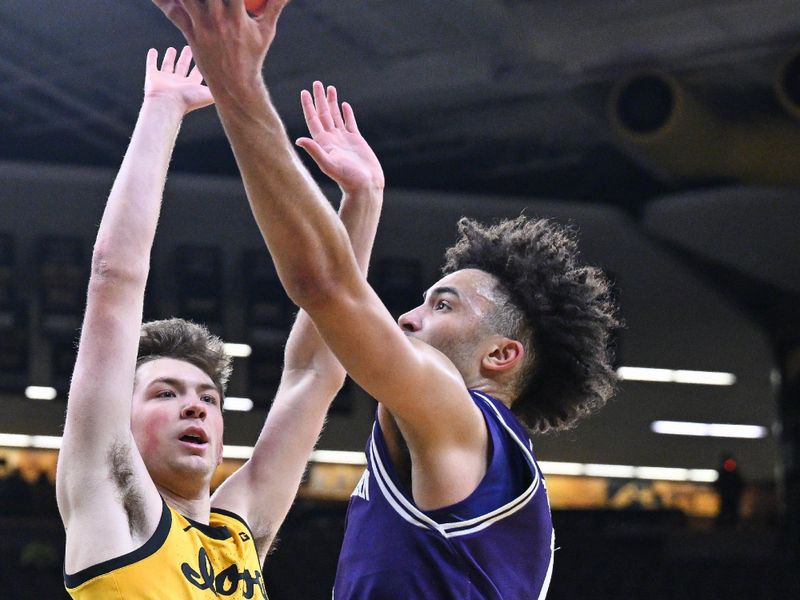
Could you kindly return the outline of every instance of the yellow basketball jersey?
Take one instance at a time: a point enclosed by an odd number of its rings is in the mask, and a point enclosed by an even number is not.
[[[167,599],[174,600],[219,598],[267,600],[267,596],[252,532],[242,518],[232,513],[212,508],[209,525],[198,523],[181,515],[164,504],[162,516],[155,532],[143,546],[125,555],[98,564],[73,574],[64,574],[67,592],[76,600],[124,600]]]

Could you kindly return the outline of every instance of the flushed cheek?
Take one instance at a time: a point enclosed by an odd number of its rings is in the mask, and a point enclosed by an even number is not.
[[[139,431],[140,435],[136,438],[142,455],[149,455],[157,452],[162,443],[163,431],[167,427],[169,416],[162,414],[157,413],[150,415],[140,424]]]

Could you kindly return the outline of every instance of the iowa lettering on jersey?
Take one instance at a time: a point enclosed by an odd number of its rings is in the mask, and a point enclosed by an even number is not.
[[[257,570],[252,574],[246,569],[240,573],[236,564],[232,564],[217,574],[204,548],[200,548],[198,555],[198,561],[197,570],[188,563],[181,563],[181,570],[185,578],[193,585],[202,590],[208,589],[220,596],[231,596],[239,590],[240,584],[244,586],[242,596],[247,599],[253,598],[256,590],[260,590],[262,599],[267,600],[267,595],[261,572]]]

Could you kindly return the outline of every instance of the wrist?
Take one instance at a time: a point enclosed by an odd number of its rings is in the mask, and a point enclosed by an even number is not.
[[[257,107],[253,110],[258,111],[265,102],[269,102],[269,95],[263,77],[259,71],[253,74],[236,78],[220,78],[219,81],[207,78],[206,82],[210,89],[217,105],[232,105],[240,107]]]
[[[343,192],[340,204],[339,211],[340,218],[344,220],[351,218],[371,219],[380,214],[382,210],[383,198],[382,190],[369,190],[363,189],[355,193]]]
[[[187,112],[186,104],[182,100],[168,94],[152,93],[146,93],[142,105],[142,111],[155,112],[166,118],[171,118],[180,121]]]
[[[384,182],[372,182],[363,185],[343,186],[339,185],[342,192],[345,197],[361,198],[368,199],[382,199],[384,190]]]

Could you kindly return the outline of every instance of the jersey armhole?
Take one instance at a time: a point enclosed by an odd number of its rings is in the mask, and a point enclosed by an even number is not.
[[[233,519],[242,524],[246,529],[255,548],[258,554],[258,547],[256,543],[256,538],[253,533],[249,525],[244,518],[234,512],[219,508],[212,507],[210,512],[218,514],[228,518]]]
[[[139,548],[115,558],[104,561],[81,570],[73,574],[68,574],[64,567],[63,574],[65,585],[68,589],[73,589],[96,577],[109,573],[115,570],[140,561],[150,556],[160,549],[166,540],[172,523],[172,516],[169,508],[162,497],[162,513],[156,529],[149,539]]]

